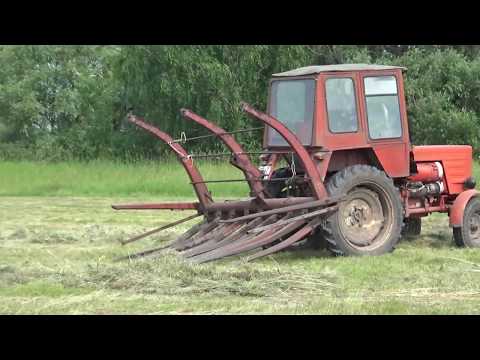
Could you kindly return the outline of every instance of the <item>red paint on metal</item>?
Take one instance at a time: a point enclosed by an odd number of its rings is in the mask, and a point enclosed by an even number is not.
[[[373,150],[385,172],[389,176],[393,178],[405,177],[410,175],[409,161],[407,144],[403,143],[391,143],[387,144],[377,144],[373,146]]]
[[[328,171],[333,172],[341,170],[349,166],[360,164],[371,164],[370,160],[368,157],[367,151],[372,151],[369,149],[357,149],[355,150],[342,150],[334,151],[331,155],[330,161],[328,163]],[[328,160],[328,154],[324,154],[323,157]]]
[[[313,192],[316,198],[321,199],[328,197],[327,193],[318,170],[308,152],[295,135],[283,124],[272,116],[266,114],[256,110],[246,103],[242,103],[242,110],[244,111],[253,117],[263,122],[278,132],[287,142],[292,148],[298,156],[309,178]]]
[[[239,145],[232,135],[228,134],[225,130],[214,124],[197,114],[187,109],[181,109],[181,114],[186,118],[191,120],[204,127],[211,132],[219,137],[219,138],[232,152],[234,156],[231,162],[234,166],[238,168],[243,172],[251,190],[256,197],[260,198],[264,198],[264,189],[262,184],[257,181],[261,176],[260,172],[252,163],[248,155],[244,152],[243,148]]]
[[[465,180],[472,175],[473,159],[472,147],[467,145],[426,145],[424,146],[414,146],[412,150],[415,162],[428,162],[437,161],[441,162],[444,170],[444,176],[446,180],[446,186],[449,194],[459,194],[463,192]]]
[[[465,208],[471,198],[479,195],[479,191],[473,189],[462,192],[460,195],[458,195],[453,204],[450,210],[449,218],[449,225],[452,227],[461,227],[463,224],[463,216]]]
[[[428,214],[434,212],[446,212],[448,209],[446,207],[440,206],[431,206],[427,208],[417,208],[409,209],[409,215]]]
[[[307,76],[299,76],[294,79],[315,79],[317,84],[314,114],[312,146],[307,148],[312,152],[319,148],[334,153],[341,150],[349,150],[356,151],[362,149],[372,149],[387,175],[393,178],[405,177],[409,176],[409,154],[410,148],[409,133],[404,90],[403,78],[401,69],[376,71],[328,72]],[[366,103],[364,87],[364,78],[371,76],[388,76],[396,77],[402,130],[402,134],[399,138],[374,140],[369,137]],[[358,128],[356,132],[340,133],[334,133],[329,129],[327,108],[325,82],[332,78],[351,78],[354,83],[355,93],[355,101],[357,109]],[[328,157],[318,164],[323,178],[326,172]],[[269,149],[278,147],[268,146],[266,133],[264,139],[264,147]],[[283,78],[277,77],[271,81],[292,80],[292,77]],[[272,99],[271,88],[269,94],[270,101],[269,106],[269,113]]]
[[[147,123],[142,119],[135,116],[129,115],[128,120],[138,126],[151,133],[171,147],[174,151],[178,159],[182,164],[191,180],[196,194],[199,200],[202,209],[212,202],[208,189],[204,183],[201,183],[204,181],[198,170],[193,163],[193,160],[188,155],[187,151],[182,146],[177,143],[175,143],[173,138],[164,132],[153,126]]]
[[[416,162],[417,172],[415,175],[409,177],[408,180],[414,182],[422,182],[426,183],[440,181],[443,177],[443,167],[437,162]]]
[[[152,203],[150,204],[132,204],[116,205],[112,205],[112,208],[116,210],[200,210],[200,203]]]

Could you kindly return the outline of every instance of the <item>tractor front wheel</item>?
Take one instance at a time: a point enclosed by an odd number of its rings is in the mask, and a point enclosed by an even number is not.
[[[472,197],[468,203],[464,211],[463,219],[463,223],[461,227],[453,228],[453,234],[454,240],[457,246],[462,247],[467,247],[476,248],[480,247],[480,197]]]
[[[337,255],[381,255],[393,251],[396,244],[400,238],[403,220],[403,210],[400,195],[391,178],[377,168],[365,165],[355,165],[341,170],[331,177],[327,183],[327,191],[332,196],[347,194],[346,200],[341,202],[338,210],[327,217],[323,225],[324,236],[330,251]]]

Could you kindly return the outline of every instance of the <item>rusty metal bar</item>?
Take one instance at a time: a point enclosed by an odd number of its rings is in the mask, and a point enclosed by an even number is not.
[[[308,236],[312,232],[313,232],[316,227],[320,225],[320,219],[314,219],[306,225],[301,229],[297,231],[287,239],[273,246],[266,249],[260,251],[246,258],[246,260],[249,261],[277,252]]]
[[[271,210],[264,211],[257,213],[243,216],[231,219],[224,220],[220,220],[220,222],[226,222],[224,223],[232,222],[249,220],[258,217],[268,216],[274,214],[278,214],[287,212],[300,210],[329,205],[335,203],[342,201],[344,198],[344,196],[336,196],[322,200],[318,200],[301,203],[289,206],[281,207]]]
[[[186,118],[202,126],[219,138],[230,150],[233,154],[230,163],[242,171],[246,179],[253,194],[261,201],[265,196],[263,184],[249,180],[253,179],[261,178],[260,170],[255,166],[253,164],[248,156],[244,154],[244,151],[242,147],[234,138],[231,134],[237,132],[228,132],[204,118],[188,109],[181,109],[181,114]]]
[[[168,245],[167,245],[150,249],[136,253],[114,259],[115,262],[130,259],[134,259],[146,256],[170,248],[170,244]]]
[[[242,104],[242,110],[254,118],[270,126],[280,134],[294,150],[308,175],[313,192],[318,199],[329,197],[317,168],[310,155],[294,133],[291,132],[285,125],[275,118],[267,114],[260,112],[244,102]]]
[[[284,220],[279,221],[273,224],[255,228],[247,232],[252,233],[256,233],[280,226],[303,219],[307,219],[330,212],[334,211],[338,209],[338,205],[334,205],[336,206],[333,206],[318,210],[314,211]]]
[[[174,140],[169,135],[155,127],[147,123],[142,119],[133,115],[128,115],[128,121],[149,132],[171,147],[177,157],[184,167],[192,182],[201,182],[203,179],[200,173],[193,163],[193,160],[189,157],[187,152],[183,147],[178,144],[173,142]],[[204,209],[212,200],[209,192],[205,184],[200,183],[192,185],[199,200],[201,209]]]
[[[130,204],[116,205],[112,205],[112,208],[116,210],[199,210],[201,205],[197,202],[195,203],[161,203],[139,204]]]
[[[197,232],[189,238],[184,241],[183,243],[172,246],[178,251],[182,251],[183,250],[188,249],[201,243],[200,239],[203,239],[211,233],[219,224],[218,219],[214,219],[213,221],[203,224],[199,231]]]
[[[208,252],[203,253],[199,255],[192,257],[191,260],[195,262],[201,263],[218,259],[242,252],[244,247],[251,246],[262,246],[260,245],[255,245],[259,242],[263,240],[273,233],[276,233],[273,231],[268,231],[261,234],[250,236],[242,237],[235,241],[229,244],[220,247]],[[277,215],[272,215],[266,219],[262,221],[261,225],[275,222],[277,219]]]
[[[258,211],[264,209],[261,204],[255,201],[255,198],[250,200],[228,201],[220,202],[216,202],[209,205],[206,209],[206,211],[212,211],[210,212],[221,211],[232,211],[230,210],[241,211],[249,210]],[[267,203],[269,208],[272,209],[284,207],[297,204],[304,203],[315,200],[314,198],[310,197],[290,197],[288,198],[281,198],[265,199],[265,203]]]
[[[195,214],[179,220],[160,227],[156,228],[152,230],[131,238],[123,241],[121,240],[118,241],[123,245],[125,245],[132,242],[137,241],[146,237],[154,234],[166,229],[170,228],[188,221],[193,219],[202,215],[203,214]]]
[[[173,248],[177,246],[180,246],[185,243],[192,237],[200,231],[207,222],[206,218],[204,221],[196,224],[195,225],[180,236],[174,241],[169,245]]]
[[[182,254],[186,257],[190,257],[194,256],[211,251],[231,243],[237,240],[241,237],[245,235],[248,230],[258,225],[263,221],[260,217],[249,222],[243,223],[230,234],[223,239],[217,242],[213,243],[205,243],[192,249]]]

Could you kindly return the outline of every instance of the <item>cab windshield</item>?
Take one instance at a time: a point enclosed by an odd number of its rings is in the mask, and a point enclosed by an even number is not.
[[[270,102],[270,115],[279,120],[297,136],[303,145],[311,145],[312,141],[314,107],[315,95],[315,79],[300,79],[298,80],[280,80],[272,82]],[[274,129],[268,128],[267,139],[268,146],[288,146],[285,140]]]

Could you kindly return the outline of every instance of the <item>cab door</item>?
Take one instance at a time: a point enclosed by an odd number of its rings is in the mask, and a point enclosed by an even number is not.
[[[364,135],[364,124],[361,120],[360,111],[359,113],[361,95],[358,88],[358,77],[356,73],[342,72],[340,73],[322,74],[320,77],[320,85],[318,88],[317,100],[325,102],[317,107],[322,110],[318,116],[323,118],[318,119],[317,124],[321,124],[324,126],[319,126],[316,134],[320,144],[326,148],[338,150],[365,147],[367,146]]]
[[[409,175],[409,157],[410,145],[402,77],[400,70],[393,72],[368,72],[364,73],[360,76],[363,101],[362,111],[364,115],[367,130],[366,133],[367,140],[385,171],[391,177],[404,177]]]

